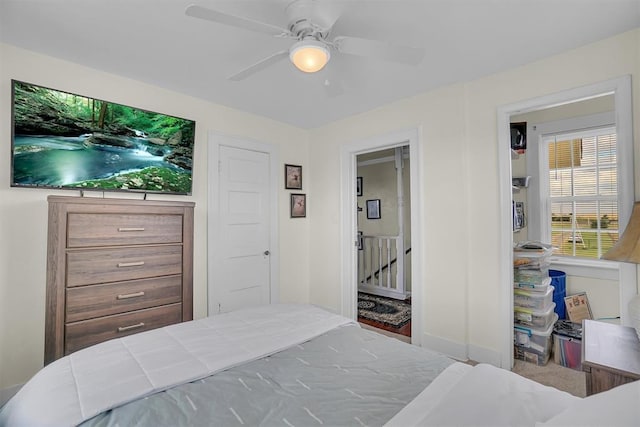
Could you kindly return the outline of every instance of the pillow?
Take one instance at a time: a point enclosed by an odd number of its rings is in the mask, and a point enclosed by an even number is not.
[[[574,403],[558,414],[545,422],[536,424],[538,427],[593,426],[640,426],[640,381],[631,382],[603,392],[589,396]]]
[[[485,364],[479,364],[471,370],[446,393],[434,407],[425,414],[415,425],[422,426],[534,426],[536,422],[547,421],[581,399],[570,394],[535,382],[509,371]]]

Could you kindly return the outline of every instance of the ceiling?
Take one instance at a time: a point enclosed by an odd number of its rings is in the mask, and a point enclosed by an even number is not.
[[[518,66],[636,28],[640,26],[640,0],[314,0],[321,7],[341,15],[331,30],[331,35],[353,36],[424,48],[425,57],[417,67],[332,51],[330,63],[316,75],[300,72],[286,59],[240,81],[230,81],[228,77],[271,54],[289,48],[294,41],[185,16],[185,8],[194,4],[282,27],[288,25],[284,9],[290,0],[0,0],[0,41],[9,44],[140,81],[303,128],[313,128],[405,98],[443,86],[473,79]]]

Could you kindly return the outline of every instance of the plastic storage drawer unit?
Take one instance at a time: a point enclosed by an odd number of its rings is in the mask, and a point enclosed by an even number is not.
[[[514,326],[514,356],[518,359],[520,359],[540,365],[545,365],[551,356],[553,324],[558,318],[554,312],[551,324],[547,329],[542,329],[530,328],[519,326]]]
[[[550,262],[549,258],[553,251],[551,248],[526,249],[520,247],[514,248],[513,257],[514,267],[521,269],[532,269],[539,270],[548,269]]]
[[[546,292],[549,286],[552,282],[551,277],[539,277],[514,274],[514,288],[518,288],[528,290],[532,290],[538,292]],[[532,270],[526,270],[529,271],[534,271]]]
[[[539,292],[522,289],[514,289],[514,306],[523,308],[527,308],[538,311],[546,311],[552,302],[554,286],[549,286],[545,292]]]
[[[521,287],[530,287],[535,286],[540,288],[545,286],[545,288],[551,284],[551,279],[549,276],[549,269],[547,268],[538,269],[518,268],[513,268],[513,281],[516,283],[522,283],[524,286]]]
[[[546,330],[548,327],[553,325],[552,323],[554,311],[556,304],[552,302],[552,304],[544,311],[540,311],[514,306],[514,324],[519,325]]]

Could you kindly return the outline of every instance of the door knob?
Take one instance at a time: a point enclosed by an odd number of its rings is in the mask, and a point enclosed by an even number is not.
[[[263,254],[266,256],[270,255],[270,251],[269,250],[265,250]]]

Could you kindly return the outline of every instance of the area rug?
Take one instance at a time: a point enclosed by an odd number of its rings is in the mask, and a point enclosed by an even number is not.
[[[375,321],[394,328],[400,328],[408,323],[411,319],[411,304],[403,301],[373,295],[359,292],[358,295],[358,316],[370,320]]]

